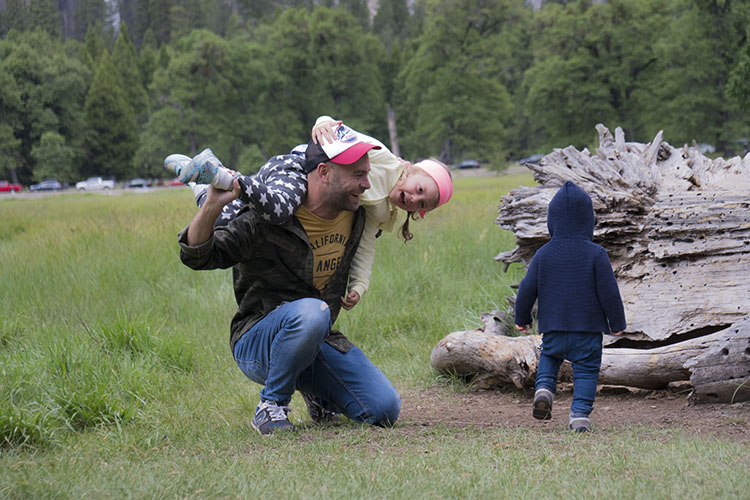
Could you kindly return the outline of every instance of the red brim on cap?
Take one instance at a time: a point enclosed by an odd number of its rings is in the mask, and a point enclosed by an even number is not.
[[[333,158],[330,158],[332,162],[339,164],[347,165],[352,164],[359,160],[362,156],[372,149],[380,149],[379,146],[374,145],[363,142],[359,142]]]

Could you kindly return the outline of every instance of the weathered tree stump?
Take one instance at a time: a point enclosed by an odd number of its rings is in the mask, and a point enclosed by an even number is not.
[[[609,383],[649,388],[662,385],[664,379],[691,380],[696,400],[701,400],[700,394],[715,394],[721,401],[747,394],[745,386],[737,390],[738,381],[750,374],[750,350],[735,345],[734,337],[744,330],[736,330],[750,314],[750,154],[728,160],[705,158],[695,144],[677,149],[662,141],[661,132],[648,144],[626,142],[621,129],[616,129],[614,137],[602,124],[597,126],[600,144],[595,154],[570,147],[555,150],[537,164],[528,164],[539,186],[517,188],[503,198],[496,224],[515,233],[518,246],[495,257],[507,268],[512,263],[528,264],[538,248],[549,239],[546,223],[547,206],[561,184],[571,179],[591,196],[597,219],[593,240],[606,248],[618,281],[629,326],[621,339],[605,335],[605,344],[621,352],[608,354]],[[536,367],[527,354],[475,340],[458,342],[456,332],[443,339],[433,354],[433,366],[446,356],[444,341],[450,337],[451,346],[466,345],[465,356],[490,360],[515,386],[526,384]],[[718,348],[718,355],[692,345],[710,341],[714,345],[732,344],[731,358]],[[488,352],[492,349],[507,349],[499,361]],[[472,355],[468,349],[478,342],[483,346]],[[734,368],[717,370],[716,366],[729,363]],[[516,369],[506,356],[518,357]],[[481,372],[488,384],[493,376]],[[464,359],[462,369],[473,364]]]

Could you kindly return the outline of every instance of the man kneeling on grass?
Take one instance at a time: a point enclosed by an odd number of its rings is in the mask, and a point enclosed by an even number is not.
[[[375,146],[359,141],[355,134],[322,146],[312,142],[308,145],[304,167],[308,174],[308,194],[291,220],[281,225],[267,224],[247,208],[225,227],[213,227],[223,207],[239,197],[240,189],[235,179],[233,191],[221,191],[209,187],[206,201],[190,224],[179,235],[182,262],[192,269],[202,270],[233,267],[235,297],[239,306],[231,324],[230,344],[236,363],[247,377],[264,386],[251,424],[261,435],[294,428],[288,418],[289,404],[295,390],[300,390],[313,422],[325,422],[342,414],[356,421],[383,426],[393,424],[398,418],[401,402],[395,387],[373,363],[342,334],[332,328],[346,293],[350,267],[364,227],[364,209],[359,207],[360,197],[369,186],[368,173],[370,169],[367,151]]]

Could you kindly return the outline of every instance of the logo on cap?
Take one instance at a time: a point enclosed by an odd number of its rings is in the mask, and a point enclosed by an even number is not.
[[[353,142],[357,140],[357,134],[351,129],[345,125],[341,124],[335,131],[336,136],[336,140],[340,142],[347,143]]]

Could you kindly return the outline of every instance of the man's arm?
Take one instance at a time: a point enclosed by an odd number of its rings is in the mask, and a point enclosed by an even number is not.
[[[237,217],[230,225],[214,230],[214,224],[222,211],[222,207],[236,198],[240,190],[236,180],[233,191],[220,191],[208,186],[206,201],[189,225],[179,233],[178,240],[180,247],[180,260],[187,266],[194,270],[225,269],[231,267],[241,260],[248,250],[239,240],[243,238],[242,234],[244,227],[234,227],[243,217]]]
[[[205,202],[188,227],[187,235],[187,243],[191,246],[197,246],[202,244],[209,240],[213,233],[214,225],[224,206],[229,203],[238,198],[240,193],[240,187],[238,182],[235,178],[232,191],[223,191],[215,189],[213,186],[209,185]]]

